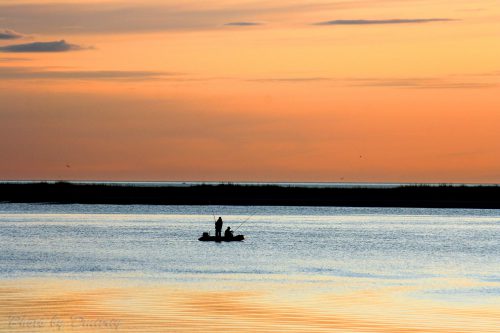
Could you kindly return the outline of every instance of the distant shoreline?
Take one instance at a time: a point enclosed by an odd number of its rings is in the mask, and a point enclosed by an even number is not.
[[[285,186],[275,185],[240,185],[226,184],[212,185],[204,184],[189,186],[143,186],[91,184],[76,184],[63,182],[51,183],[0,183],[0,202],[21,203],[41,203],[46,202],[66,204],[124,204],[181,205],[229,205],[258,206],[333,206],[356,207],[411,207],[434,208],[469,208],[500,209],[500,187],[488,185],[484,186],[431,185],[413,186],[403,186],[387,188],[372,188],[354,187],[350,188]]]
[[[67,183],[77,185],[102,185],[119,186],[142,187],[190,187],[198,185],[214,185],[212,186],[225,185],[256,186],[268,186],[295,187],[318,188],[392,188],[406,186],[428,186],[432,187],[443,186],[451,186],[456,187],[465,186],[469,187],[482,186],[488,187],[500,186],[500,184],[484,183],[426,183],[376,182],[308,182],[302,181],[292,182],[274,181],[276,182],[242,181],[113,181],[91,180],[0,180],[0,185],[7,184],[35,184],[44,183],[48,184]]]

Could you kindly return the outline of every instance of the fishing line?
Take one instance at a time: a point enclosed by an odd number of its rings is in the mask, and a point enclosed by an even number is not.
[[[252,217],[257,213],[255,212],[251,215],[240,224],[234,231],[235,232],[245,223]]]

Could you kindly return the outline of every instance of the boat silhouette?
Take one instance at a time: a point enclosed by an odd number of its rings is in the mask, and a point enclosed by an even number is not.
[[[197,240],[202,241],[208,241],[223,242],[242,241],[244,240],[244,235],[238,235],[230,237],[221,237],[211,236],[209,233],[205,232],[204,232],[202,236]]]

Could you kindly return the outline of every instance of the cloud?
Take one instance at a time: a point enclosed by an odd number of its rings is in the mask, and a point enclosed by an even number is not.
[[[267,20],[275,15],[283,19],[298,14],[302,15],[308,12],[313,12],[354,8],[361,6],[373,6],[364,2],[335,1],[329,4],[319,0],[305,3],[298,1],[245,2],[235,1],[223,5],[210,1],[199,2],[177,1],[132,2],[128,1],[79,2],[65,3],[61,1],[53,1],[49,3],[17,3],[13,1],[4,4],[0,1],[0,12],[9,26],[22,31],[34,31],[38,34],[46,34],[53,35],[65,31],[71,34],[104,33],[102,34],[117,33],[161,31],[191,31],[219,29],[226,23],[251,23],[257,20]],[[376,0],[379,2],[388,0]]]
[[[294,82],[298,83],[303,82],[310,82],[325,81],[329,81],[333,80],[332,78],[324,77],[291,77],[289,78],[269,78],[255,79],[249,80],[247,81],[262,82],[289,82],[293,83]]]
[[[56,71],[52,70],[46,70],[34,67],[0,67],[0,79],[20,80],[24,79],[28,80],[32,79],[75,80],[149,80],[155,80],[165,78],[168,76],[176,75],[173,73],[162,72],[156,71],[121,71],[113,70],[91,71],[60,70]]]
[[[480,12],[488,10],[485,8],[465,8],[463,9],[458,9],[455,11],[462,12]]]
[[[490,82],[483,80],[471,81],[464,77],[456,76],[458,77],[424,77],[392,78],[346,78],[324,77],[301,77],[279,78],[269,78],[251,79],[246,81],[260,82],[264,83],[268,82],[273,83],[303,83],[305,84],[319,82],[325,82],[346,87],[369,87],[419,89],[473,89],[492,88],[500,86],[497,82]]]
[[[500,71],[492,71],[490,72],[477,73],[469,74],[465,74],[465,76],[480,77],[493,77],[500,76]]]
[[[346,80],[347,86],[360,87],[390,87],[397,88],[420,89],[478,89],[498,87],[498,84],[494,82],[479,82],[465,81],[460,79],[440,78],[401,78],[397,79],[385,78],[374,78],[350,79]]]
[[[442,22],[455,21],[455,19],[443,18],[432,18],[428,19],[398,19],[376,20],[336,20],[320,22],[313,24],[316,25],[326,25],[324,26],[333,25],[378,25],[401,24],[416,24],[438,22]]]
[[[209,3],[193,5],[166,1],[162,4],[156,3],[131,4],[131,2],[115,3],[108,2],[98,3],[58,3],[40,4],[32,3],[0,5],[0,14],[7,18],[6,23],[15,28],[30,31],[35,31],[39,34],[55,34],[65,30],[72,34],[83,33],[120,33],[158,31],[185,31],[218,29],[227,22],[242,23],[249,23],[256,16],[273,12],[286,12],[290,10],[299,10],[286,5],[272,6],[274,5],[237,4],[222,6],[217,6]]]
[[[0,52],[21,53],[51,52],[63,52],[83,50],[84,48],[78,45],[67,43],[64,39],[59,41],[45,42],[36,42],[24,44],[18,44],[5,46],[0,48]]]
[[[475,89],[494,88],[498,87],[498,84],[494,83],[467,82],[445,82],[441,83],[437,83],[426,85],[412,87],[418,89]]]
[[[224,24],[227,26],[256,26],[261,25],[261,23],[253,22],[232,22]]]
[[[23,37],[23,35],[12,30],[7,29],[1,30],[0,28],[0,40],[8,40],[19,39]]]
[[[27,61],[32,60],[28,58],[12,57],[0,57],[0,62],[14,62],[23,61]]]

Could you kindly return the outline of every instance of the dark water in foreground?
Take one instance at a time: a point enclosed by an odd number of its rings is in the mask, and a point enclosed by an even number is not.
[[[263,331],[284,329],[308,330],[339,329],[336,322],[324,322],[315,315],[317,311],[331,311],[326,318],[338,318],[339,313],[350,318],[366,316],[368,321],[380,318],[381,308],[390,323],[409,330],[416,327],[428,330],[493,332],[500,314],[500,210],[352,208],[154,206],[0,204],[0,277],[6,286],[24,287],[17,297],[6,298],[6,291],[0,295],[0,313],[5,315],[3,326],[7,325],[8,307],[16,306],[23,311],[32,311],[29,305],[15,303],[20,299],[40,297],[30,293],[46,285],[71,286],[76,281],[86,286],[96,284],[109,291],[110,285],[136,289],[137,295],[127,301],[143,304],[134,311],[152,314],[161,308],[160,318],[170,309],[163,299],[172,299],[171,290],[184,291],[180,299],[190,298],[189,305],[202,303],[201,314],[210,313],[211,297],[193,300],[187,294],[197,295],[230,293],[244,304],[256,304],[244,297],[258,297],[258,304],[269,305],[268,311],[281,311],[269,320],[294,315],[297,307],[311,314],[301,321],[271,322],[265,327],[265,318],[256,323],[248,313],[240,311],[236,314],[244,327]],[[236,233],[244,233],[247,239],[241,243],[208,243],[196,241],[202,232],[213,229],[213,213],[222,217],[234,229],[251,215]],[[343,331],[376,331],[377,324],[345,324]],[[129,331],[146,331],[160,328],[145,320],[129,325]],[[197,323],[185,322],[170,325],[171,331],[199,329]],[[219,315],[230,315],[236,305],[230,304],[209,323],[216,325],[205,328],[216,331],[222,327],[215,324]],[[116,310],[124,299],[117,299],[109,307]],[[13,326],[9,329],[23,330],[27,327]],[[435,313],[447,313],[433,319]],[[155,298],[163,292],[166,298]]]

